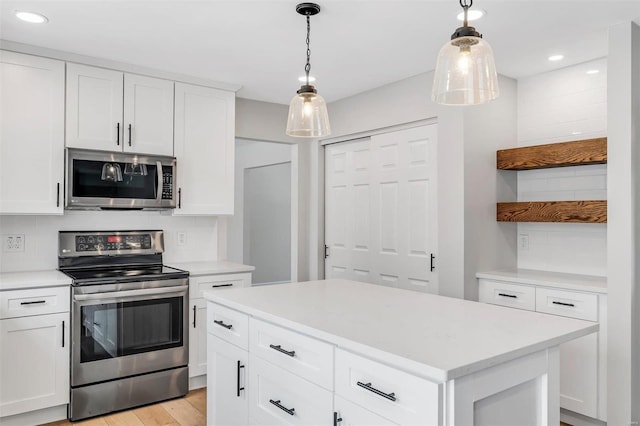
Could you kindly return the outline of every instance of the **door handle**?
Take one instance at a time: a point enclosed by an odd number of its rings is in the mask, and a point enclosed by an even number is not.
[[[241,365],[241,361],[239,359],[237,362],[237,397],[240,397],[240,391],[244,390],[245,389],[244,387],[240,387],[240,369],[245,368],[245,366],[243,365]]]
[[[118,122],[116,127],[117,129],[117,144],[119,147],[120,143],[120,123]]]
[[[193,327],[195,330],[196,326],[196,321],[197,307],[195,304],[193,307]]]
[[[128,145],[131,146],[132,146],[132,126],[130,123],[128,126]]]

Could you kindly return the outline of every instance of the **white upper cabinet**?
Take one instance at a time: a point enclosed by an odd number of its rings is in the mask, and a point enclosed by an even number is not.
[[[64,157],[64,84],[65,62],[0,50],[0,214],[63,214],[62,200]]]
[[[174,97],[174,83],[171,81],[131,74],[125,74],[124,79],[124,151],[129,152],[143,153],[173,156],[173,119]]]
[[[66,146],[80,148],[110,151],[119,151],[163,155],[173,155],[173,82],[165,80],[83,65],[69,63],[67,67]]]
[[[234,137],[235,115],[235,93],[227,91],[180,83],[175,83],[175,130],[174,143],[177,168],[178,206],[174,211],[174,215],[208,215],[233,214],[234,204]]]

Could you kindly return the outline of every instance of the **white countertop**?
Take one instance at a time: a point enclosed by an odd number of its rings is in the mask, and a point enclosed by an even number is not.
[[[72,279],[60,271],[54,270],[45,270],[43,271],[36,271],[20,272],[4,273],[0,274],[0,291],[25,289],[32,288],[37,288],[63,286],[69,285],[72,283]]]
[[[481,278],[525,284],[543,286],[573,290],[586,291],[605,294],[608,292],[607,281],[607,277],[563,273],[524,269],[514,269],[512,270],[502,270],[476,273],[476,277]]]
[[[318,281],[226,290],[222,292],[206,291],[203,296],[211,301],[245,312],[251,315],[335,344],[346,349],[398,366],[413,373],[440,382],[455,378],[589,334],[598,330],[596,323],[485,304],[481,303],[345,280]]]
[[[253,266],[226,261],[207,261],[205,262],[179,262],[175,263],[167,262],[167,266],[173,267],[187,271],[193,276],[209,275],[233,273],[251,272],[256,268]]]

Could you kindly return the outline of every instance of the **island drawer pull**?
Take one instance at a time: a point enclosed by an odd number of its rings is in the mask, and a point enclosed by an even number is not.
[[[295,350],[289,351],[282,349],[281,345],[275,345],[271,344],[268,346],[273,349],[278,351],[291,357],[294,357],[295,355]]]
[[[367,383],[363,383],[359,381],[358,380],[357,385],[367,390],[376,394],[392,401],[396,401],[395,393],[392,393],[394,392],[388,394],[381,391],[373,387],[372,388],[371,382]]]
[[[226,284],[221,284],[213,285],[210,287],[215,288],[228,287],[232,287],[233,285],[232,283],[228,283]]]
[[[230,329],[234,326],[231,324],[226,324],[221,320],[214,320],[214,323],[227,329]]]
[[[287,413],[292,416],[294,415],[295,409],[296,408],[293,408],[289,409],[280,404],[281,400],[277,400],[275,401],[272,399],[270,399],[269,402]]]
[[[31,301],[21,302],[20,305],[29,305],[38,304],[42,304],[46,303],[46,300],[38,300],[36,301]]]
[[[505,297],[514,298],[514,299],[518,297],[519,296],[503,293],[498,293],[499,296]]]
[[[245,368],[245,366],[243,365],[241,365],[241,361],[239,359],[237,362],[237,397],[240,397],[240,391],[244,390],[245,388],[240,386],[240,369]]]
[[[340,417],[338,417],[338,412],[335,412],[334,410],[333,422],[333,426],[338,426],[338,424],[340,421],[341,423],[343,419]]]
[[[571,303],[560,302],[558,301],[554,301],[551,303],[558,305],[566,306],[571,307],[575,307],[575,304]]]

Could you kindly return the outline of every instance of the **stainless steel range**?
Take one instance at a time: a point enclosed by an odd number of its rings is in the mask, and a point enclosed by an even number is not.
[[[188,272],[162,265],[164,247],[163,232],[149,231],[59,232],[59,268],[73,279],[71,325],[71,390],[69,417],[72,421],[185,395],[188,390]]]

